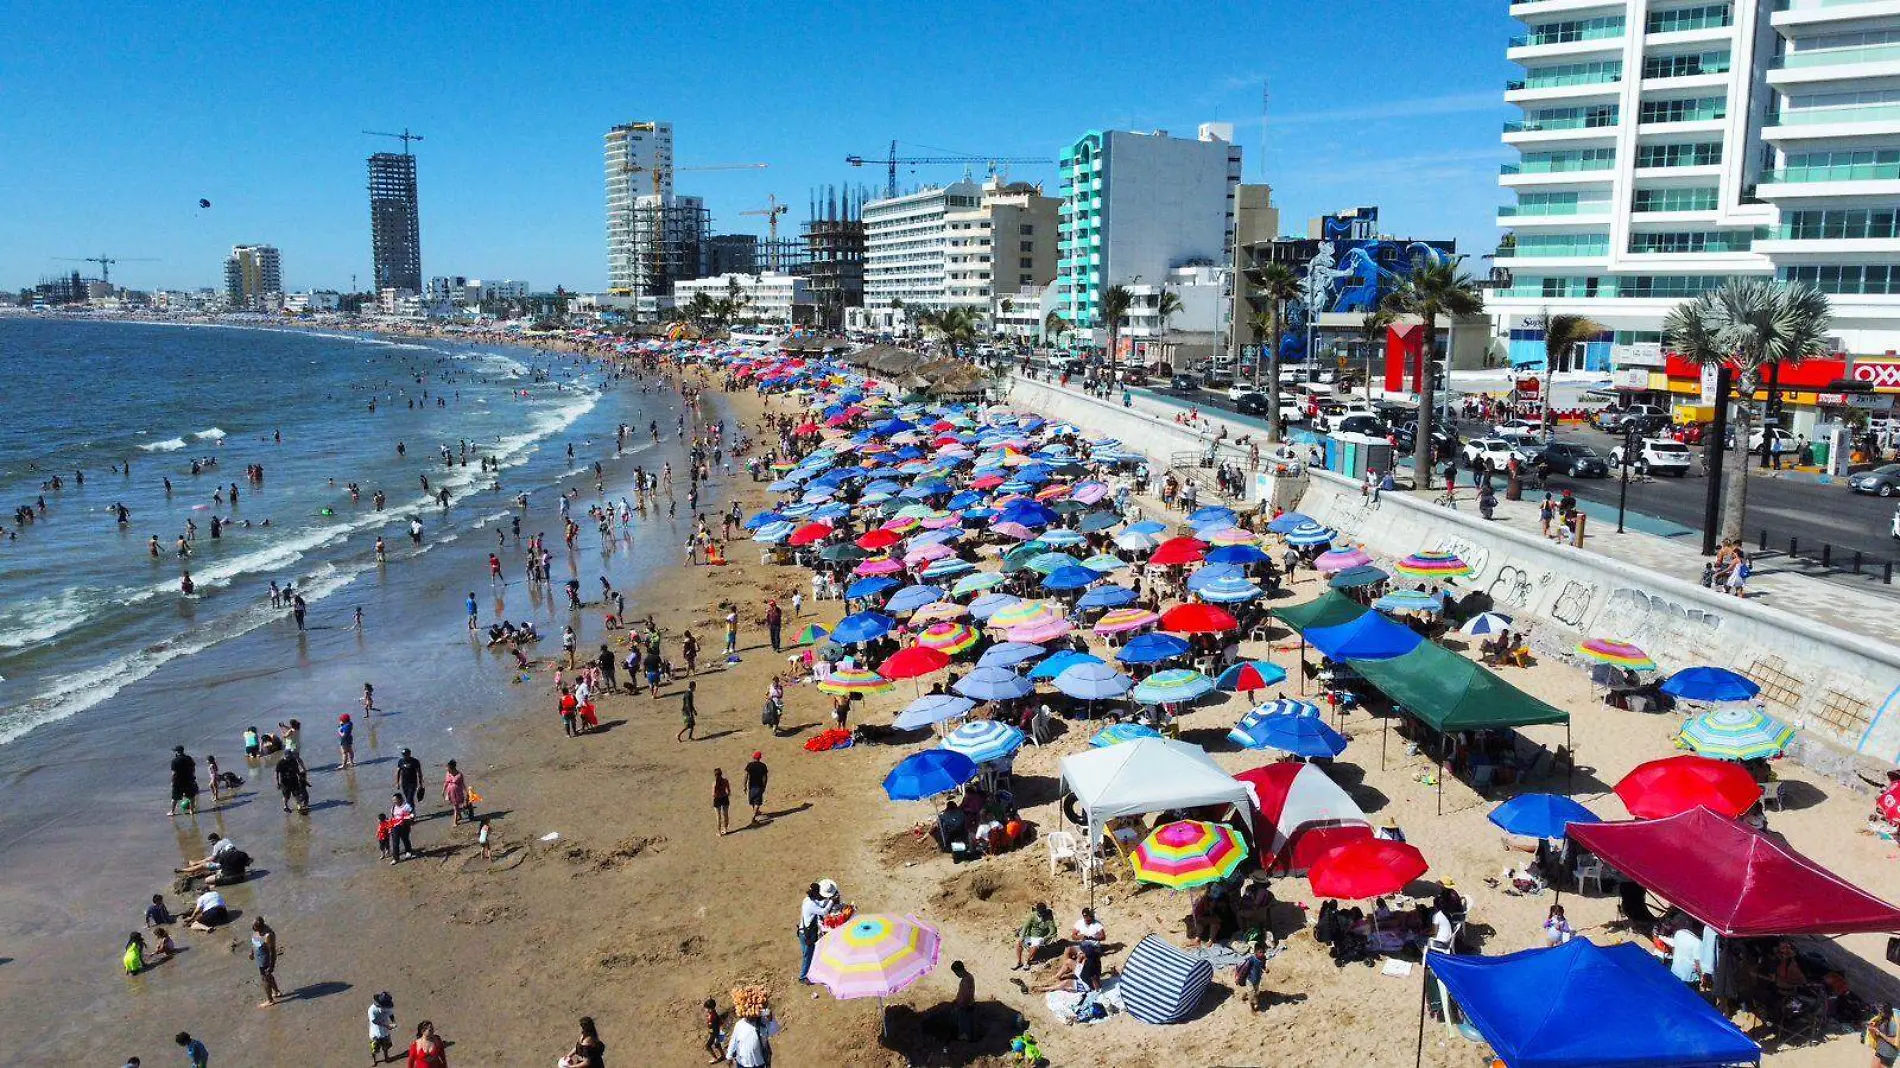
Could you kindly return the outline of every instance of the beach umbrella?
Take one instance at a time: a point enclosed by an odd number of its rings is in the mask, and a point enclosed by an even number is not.
[[[949,655],[961,653],[975,646],[979,640],[979,636],[973,628],[965,624],[949,621],[931,624],[918,634],[915,644],[925,648],[934,649]]]
[[[1021,603],[1021,599],[1009,594],[991,593],[977,598],[970,604],[970,613],[973,618],[985,621],[1002,609]]]
[[[1576,653],[1583,658],[1598,663],[1608,664],[1636,671],[1647,671],[1656,669],[1656,663],[1637,646],[1629,643],[1603,638],[1591,638],[1580,643],[1576,648]]]
[[[1203,557],[1208,547],[1206,543],[1196,538],[1188,537],[1176,537],[1160,543],[1150,556],[1148,561],[1151,565],[1166,566],[1180,565],[1200,561]]]
[[[1267,661],[1250,660],[1238,662],[1224,670],[1216,679],[1216,684],[1220,689],[1232,692],[1249,693],[1279,684],[1288,677],[1285,670]]]
[[[1357,838],[1335,847],[1314,861],[1307,874],[1311,890],[1318,897],[1351,900],[1367,899],[1395,894],[1427,872],[1428,865],[1420,851],[1410,844],[1379,838]]]
[[[786,517],[775,511],[762,511],[751,516],[743,525],[747,531],[756,531],[774,523],[784,522]]]
[[[990,533],[1023,541],[1033,540],[1035,533],[1019,523],[1011,522],[1000,522],[992,525],[988,528]]]
[[[822,522],[813,522],[800,527],[789,536],[788,543],[794,546],[805,546],[821,541],[832,533],[834,529],[830,524]]]
[[[1052,547],[1065,547],[1082,544],[1086,541],[1084,535],[1074,530],[1062,529],[1051,529],[1043,533],[1038,539],[1042,544]]]
[[[820,559],[830,563],[849,564],[867,560],[870,554],[847,541],[827,546],[819,550],[818,555]],[[806,530],[813,526],[823,524],[812,524],[800,530]]]
[[[1270,555],[1253,543],[1222,545],[1207,552],[1204,557],[1206,563],[1213,564],[1247,566],[1266,562],[1271,559]]]
[[[1900,784],[1896,784],[1885,790],[1876,800],[1875,808],[1890,822],[1900,822]]]
[[[1315,569],[1326,574],[1332,574],[1372,563],[1370,555],[1355,546],[1345,548],[1332,549],[1322,553],[1313,561]]]
[[[1163,633],[1146,633],[1133,638],[1117,652],[1115,659],[1125,663],[1156,663],[1183,655],[1189,651],[1189,643],[1175,635]]]
[[[1136,879],[1177,890],[1193,888],[1226,879],[1238,870],[1248,854],[1247,846],[1234,829],[1226,824],[1195,820],[1180,820],[1161,825],[1136,847],[1129,859]]]
[[[967,607],[951,601],[937,601],[917,609],[911,616],[912,624],[918,624],[959,619],[968,613]]]
[[[992,720],[971,720],[959,726],[944,737],[941,748],[961,753],[980,765],[1003,759],[1012,755],[1024,744],[1025,738],[1023,731],[1004,723]]]
[[[1311,518],[1301,513],[1295,512],[1287,512],[1272,519],[1268,524],[1268,529],[1274,533],[1285,534],[1295,530],[1303,525],[1313,523]]]
[[[1002,554],[1002,571],[1006,574],[1013,574],[1023,569],[1030,560],[1043,554],[1045,550],[1038,544],[1030,542],[1012,548]]]
[[[900,650],[880,664],[877,673],[888,679],[899,680],[918,678],[946,667],[951,661],[949,655],[939,650],[922,646],[912,646]]]
[[[1129,552],[1144,552],[1155,549],[1160,543],[1160,539],[1153,533],[1128,529],[1116,535],[1113,540],[1117,547]]]
[[[1076,565],[1067,565],[1047,574],[1042,581],[1043,588],[1053,591],[1064,591],[1080,589],[1101,580],[1101,574],[1087,567]]]
[[[1043,656],[1048,651],[1038,644],[1010,641],[991,646],[977,660],[977,667],[1011,667]]]
[[[1437,613],[1443,611],[1443,598],[1441,594],[1430,594],[1424,591],[1414,590],[1398,590],[1380,597],[1372,606],[1377,610],[1390,613],[1413,612]]]
[[[976,778],[978,771],[976,763],[961,753],[939,748],[922,750],[907,757],[893,768],[883,781],[884,790],[891,800],[919,800],[957,789]]]
[[[884,549],[896,544],[902,539],[896,532],[878,528],[869,531],[855,539],[855,544],[862,549],[869,551]]]
[[[1288,544],[1301,547],[1307,547],[1328,544],[1338,536],[1336,532],[1309,520],[1284,532],[1284,539]]]
[[[827,639],[829,635],[826,629],[816,624],[806,624],[793,639],[796,643],[806,645],[814,645]]]
[[[1133,680],[1106,663],[1076,663],[1060,672],[1053,680],[1054,687],[1064,694],[1078,700],[1091,701],[1111,699],[1125,695],[1134,685]]]
[[[862,561],[853,570],[853,574],[864,576],[888,575],[901,572],[905,569],[901,561],[888,557],[879,557]],[[855,551],[855,546],[836,546],[832,548],[849,548]]]
[[[1031,680],[1052,680],[1069,667],[1084,663],[1100,664],[1105,662],[1099,657],[1069,649],[1063,649],[1045,658],[1026,674]]]
[[[834,628],[831,636],[833,641],[845,645],[855,645],[870,641],[882,636],[896,626],[895,620],[879,612],[862,612],[843,618]]]
[[[1192,525],[1208,525],[1223,521],[1231,523],[1236,518],[1236,514],[1231,508],[1215,505],[1207,505],[1199,508],[1187,516],[1187,522]]]
[[[1731,706],[1706,712],[1691,718],[1685,723],[1678,739],[1691,750],[1707,757],[1737,761],[1769,758],[1782,752],[1794,738],[1794,727],[1756,709]]]
[[[979,701],[991,701],[1023,697],[1033,693],[1033,683],[1007,668],[978,668],[956,682],[952,688],[958,693]]]
[[[1216,606],[1207,604],[1188,603],[1172,608],[1161,614],[1160,625],[1163,630],[1179,634],[1195,634],[1220,633],[1237,629],[1239,624],[1232,614]]]
[[[1200,672],[1192,669],[1168,669],[1156,673],[1141,681],[1133,690],[1134,700],[1144,704],[1173,704],[1189,702],[1214,689],[1214,681]]]
[[[895,615],[902,615],[939,600],[944,593],[937,587],[925,585],[912,585],[904,588],[891,595],[885,604],[886,611]]]
[[[898,580],[884,576],[875,576],[856,580],[845,588],[845,597],[848,601],[874,597],[889,589],[899,586]]]
[[[1028,643],[1045,643],[1067,635],[1074,629],[1074,624],[1064,616],[1057,615],[1050,617],[1008,628],[1005,633],[1010,641]]]
[[[1513,622],[1511,617],[1498,613],[1486,612],[1481,613],[1464,623],[1459,629],[1461,633],[1473,636],[1487,636],[1505,632],[1509,630]]]
[[[818,683],[817,687],[820,691],[833,694],[864,694],[882,692],[891,688],[891,682],[875,672],[860,668],[841,668],[836,670],[826,679]]]
[[[1329,587],[1336,589],[1355,589],[1375,585],[1389,578],[1386,572],[1376,566],[1367,565],[1349,569],[1334,575],[1328,581]]]
[[[1136,596],[1132,590],[1116,585],[1095,586],[1083,594],[1076,603],[1078,609],[1086,610],[1115,608],[1134,603]]]
[[[1115,513],[1106,511],[1092,511],[1082,516],[1077,522],[1076,530],[1084,534],[1089,534],[1104,531],[1115,525],[1121,521],[1121,517]]]
[[[1107,553],[1099,553],[1084,560],[1081,565],[1102,575],[1130,566],[1127,562]]]
[[[1348,745],[1345,736],[1325,723],[1320,717],[1285,712],[1260,715],[1250,711],[1229,733],[1229,738],[1249,748],[1275,749],[1308,758],[1328,758],[1338,756]]]
[[[1740,764],[1685,754],[1641,764],[1618,782],[1613,789],[1632,816],[1641,819],[1661,819],[1704,806],[1727,818],[1739,817],[1759,800],[1763,790]]]
[[[976,703],[965,697],[947,694],[934,694],[922,697],[908,705],[894,721],[893,726],[901,730],[913,730],[967,715]]]
[[[1566,836],[1568,826],[1573,823],[1598,823],[1602,819],[1571,798],[1543,793],[1524,793],[1516,796],[1493,809],[1486,818],[1509,834],[1533,838],[1559,840]]]
[[[1102,748],[1146,738],[1161,738],[1161,734],[1153,728],[1140,723],[1116,723],[1104,728],[1090,738],[1091,747]]]
[[[1232,526],[1206,531],[1202,536],[1210,545],[1221,548],[1255,547],[1257,540],[1256,535],[1241,528]]]
[[[997,572],[989,571],[978,571],[959,578],[950,591],[952,597],[961,596],[973,592],[988,590],[1007,581],[1007,577]]]
[[[787,520],[768,524],[757,529],[752,538],[753,541],[766,544],[773,544],[785,540],[796,530],[796,526]]]
[[[1029,559],[1025,566],[1029,569],[1045,577],[1066,568],[1080,567],[1080,562],[1075,557],[1062,553],[1045,551]],[[1095,577],[1091,571],[1089,578],[1091,582]]]
[[[1061,613],[1044,601],[1032,600],[1019,602],[1005,607],[991,614],[987,621],[990,626],[1006,629],[1061,617]]]
[[[1158,536],[1166,532],[1168,526],[1160,521],[1152,520],[1143,520],[1129,524],[1125,529],[1130,532],[1143,533]]]
[[[1303,700],[1288,698],[1282,698],[1265,702],[1251,710],[1263,716],[1267,715],[1290,714],[1316,717],[1321,715],[1321,707],[1315,703]]]
[[[1740,673],[1718,667],[1693,667],[1677,671],[1663,681],[1659,690],[1680,699],[1707,703],[1752,700],[1760,694],[1760,686]]]
[[[1192,591],[1205,601],[1217,604],[1236,603],[1254,600],[1264,595],[1264,591],[1241,574],[1218,574]]]
[[[913,568],[938,560],[955,556],[955,551],[952,547],[939,543],[931,543],[918,546],[906,552],[902,558],[905,565]]]
[[[1471,574],[1473,569],[1455,553],[1450,551],[1426,551],[1412,554],[1398,561],[1393,568],[1394,572],[1408,578],[1431,580],[1451,580]]]
[[[1104,636],[1138,630],[1156,623],[1160,618],[1158,614],[1144,609],[1131,607],[1114,609],[1103,614],[1093,628],[1096,634]]]
[[[959,558],[952,557],[934,561],[922,569],[919,573],[921,577],[933,581],[957,577],[976,571],[975,564]]]

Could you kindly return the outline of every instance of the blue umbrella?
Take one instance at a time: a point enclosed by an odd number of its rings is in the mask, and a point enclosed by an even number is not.
[[[1245,572],[1237,565],[1227,564],[1218,564],[1200,568],[1188,577],[1186,584],[1189,590],[1197,593],[1207,585],[1229,578],[1238,578],[1246,582]]]
[[[1693,667],[1676,671],[1661,684],[1660,690],[1680,699],[1701,702],[1744,701],[1754,699],[1760,692],[1760,686],[1744,676],[1730,670],[1717,667]]]
[[[1134,592],[1127,588],[1115,585],[1095,586],[1082,595],[1077,602],[1077,607],[1081,609],[1107,609],[1132,604],[1137,600]]]
[[[1304,547],[1328,544],[1337,537],[1337,532],[1309,521],[1287,532],[1284,536],[1286,541],[1291,545]]]
[[[1416,590],[1397,590],[1380,598],[1372,604],[1375,609],[1384,612],[1439,612],[1443,610],[1443,594],[1436,595]]]
[[[1156,535],[1164,533],[1167,529],[1166,525],[1158,521],[1150,520],[1145,520],[1130,524],[1126,529],[1128,531]]]
[[[1087,701],[1104,700],[1122,696],[1134,687],[1132,679],[1105,663],[1077,663],[1063,670],[1053,681],[1055,688],[1069,697]]]
[[[943,591],[938,587],[926,585],[912,585],[897,591],[885,602],[885,610],[894,615],[910,613],[926,605],[942,600],[944,596]]]
[[[992,593],[979,597],[970,603],[970,615],[977,620],[985,620],[1002,609],[1020,602],[1020,598],[1010,594]]]
[[[903,759],[883,780],[884,791],[891,800],[919,800],[949,792],[974,780],[978,774],[978,765],[962,753],[940,748],[923,750]]]
[[[1042,657],[1047,651],[1043,646],[1031,643],[1010,641],[992,646],[984,652],[977,662],[978,668],[995,667],[1007,668]]]
[[[1260,715],[1257,710],[1248,713],[1230,733],[1229,738],[1251,748],[1270,748],[1309,758],[1337,756],[1347,745],[1347,739],[1318,717],[1284,713]]]
[[[953,689],[958,693],[979,701],[991,701],[1023,697],[1033,693],[1033,683],[1007,668],[995,667],[979,667],[954,685]]]
[[[1235,603],[1253,600],[1264,595],[1264,591],[1242,576],[1227,575],[1205,584],[1195,592],[1204,600],[1213,603]]]
[[[840,503],[834,502],[817,508],[811,514],[811,519],[829,521],[842,518],[850,514],[851,506]]]
[[[1120,522],[1121,517],[1115,513],[1104,511],[1095,511],[1083,515],[1077,524],[1076,529],[1083,534],[1096,533],[1107,529]]]
[[[1081,533],[1071,530],[1058,528],[1047,531],[1038,537],[1038,541],[1045,545],[1053,547],[1064,547],[1082,544],[1086,539]]]
[[[951,527],[936,530],[932,530],[913,536],[908,540],[907,545],[911,550],[931,544],[942,543],[958,540],[963,536],[963,532],[960,528]]]
[[[1252,711],[1261,715],[1276,715],[1285,714],[1318,717],[1321,713],[1320,707],[1315,703],[1297,699],[1283,698],[1257,705]]]
[[[1027,527],[1044,527],[1056,521],[1058,515],[1050,509],[1036,502],[1021,499],[1009,502],[1003,509],[999,516],[999,522],[1015,522]]]
[[[1161,738],[1160,732],[1148,726],[1136,723],[1117,723],[1104,728],[1091,737],[1090,745],[1097,748],[1105,748],[1113,745],[1145,738]]]
[[[952,496],[945,504],[948,509],[954,511],[960,511],[980,502],[983,498],[981,494],[975,491],[963,491]]]
[[[1271,532],[1284,534],[1290,532],[1304,524],[1311,523],[1311,518],[1299,512],[1287,512],[1275,518],[1268,523],[1268,528]]]
[[[1180,637],[1168,633],[1152,632],[1139,635],[1127,643],[1116,655],[1116,659],[1124,663],[1155,663],[1181,656],[1189,650],[1189,643]]]
[[[1190,669],[1172,669],[1155,673],[1144,680],[1134,688],[1133,695],[1136,701],[1146,704],[1175,704],[1189,702],[1215,689],[1214,680],[1197,671]]]
[[[885,576],[874,576],[857,580],[847,586],[844,592],[847,600],[853,600],[874,597],[888,589],[900,585],[898,580]]]
[[[744,524],[744,530],[754,531],[773,523],[786,521],[786,517],[774,511],[763,511],[753,515]]]
[[[1070,649],[1059,651],[1045,658],[1027,673],[1031,680],[1053,680],[1069,667],[1086,663],[1100,664],[1105,663],[1101,658]]]
[[[961,753],[979,765],[1009,757],[1021,747],[1025,739],[1022,731],[1010,725],[992,720],[972,720],[961,725],[942,739],[941,748]]]
[[[768,524],[758,529],[754,534],[752,541],[770,544],[779,542],[790,536],[797,528],[794,523],[787,521],[781,521]]]
[[[1074,564],[1063,566],[1048,574],[1042,581],[1043,588],[1052,591],[1063,591],[1083,588],[1102,579],[1102,575],[1090,568]]]
[[[919,573],[922,577],[932,580],[955,577],[973,572],[977,569],[975,564],[957,557],[945,557],[929,564]]]
[[[896,626],[895,620],[888,616],[877,612],[862,612],[843,618],[832,633],[832,640],[838,644],[853,645],[870,641],[882,636]]]
[[[1250,565],[1266,562],[1271,559],[1270,555],[1255,545],[1243,545],[1220,546],[1210,550],[1205,554],[1204,559],[1208,564],[1229,565]]]
[[[965,697],[946,694],[934,694],[925,696],[911,703],[894,721],[893,727],[902,730],[913,730],[966,715],[975,706],[975,702]]]
[[[1187,522],[1192,525],[1199,526],[1212,526],[1223,521],[1230,524],[1236,517],[1236,513],[1232,509],[1222,506],[1209,505],[1198,509],[1187,516]]]
[[[1336,589],[1352,589],[1375,585],[1386,580],[1389,576],[1384,570],[1372,565],[1361,565],[1336,574],[1328,582],[1329,587]]]
[[[1574,823],[1599,823],[1602,819],[1577,802],[1567,797],[1542,793],[1524,793],[1516,796],[1493,809],[1487,818],[1508,833],[1533,838],[1560,840],[1566,836],[1568,825]]]

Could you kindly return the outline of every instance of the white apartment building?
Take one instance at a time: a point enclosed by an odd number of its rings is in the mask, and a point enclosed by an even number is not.
[[[941,310],[948,305],[948,283],[949,215],[966,216],[979,210],[983,192],[975,182],[965,180],[942,188],[927,189],[893,198],[870,201],[863,208],[866,235],[864,306],[889,309],[895,300],[907,308]]]
[[[1224,334],[1227,319],[1228,267],[1194,264],[1169,270],[1157,283],[1144,283],[1127,286],[1131,295],[1131,308],[1122,336],[1152,338],[1172,334],[1219,335]],[[1180,301],[1180,309],[1164,321],[1158,312],[1162,292],[1172,293]]]
[[[755,274],[732,273],[674,283],[674,308],[683,308],[700,292],[714,299],[724,299],[735,293],[747,302],[734,318],[742,322],[793,323],[795,306],[811,307],[812,303],[807,277],[772,273]]]
[[[314,290],[286,295],[283,309],[290,312],[300,312],[321,313],[338,311],[340,304],[340,294],[335,291],[323,290]]]
[[[1586,369],[1609,371],[1624,359],[1653,361],[1663,319],[1674,306],[1735,276],[1780,277],[1813,282],[1834,301],[1839,338],[1849,353],[1885,352],[1900,347],[1900,5],[1893,0],[1520,0],[1509,9],[1528,31],[1510,42],[1508,57],[1525,68],[1504,94],[1523,114],[1505,125],[1503,138],[1522,158],[1503,167],[1500,183],[1517,201],[1500,209],[1498,224],[1511,229],[1494,262],[1501,282],[1486,303],[1516,365],[1543,365],[1541,315],[1586,314],[1610,331],[1580,354]]]
[[[627,291],[634,287],[639,235],[634,219],[638,198],[658,196],[662,203],[670,202],[673,192],[673,130],[670,122],[647,121],[616,125],[603,136],[609,290]]]
[[[1025,286],[1013,292],[999,293],[993,297],[990,318],[993,332],[1000,336],[1033,342],[1042,342],[1048,316],[1057,310],[1058,296],[1055,286],[1051,285]]]
[[[280,252],[275,246],[258,244],[233,246],[225,265],[225,295],[231,307],[254,308],[274,307],[280,303],[283,290]]]
[[[983,184],[978,205],[974,210],[952,211],[946,215],[945,276],[944,304],[972,308],[981,319],[992,315],[993,296],[1049,284],[1055,275],[1056,234],[1059,199],[1042,195],[1040,187],[1027,183],[1004,184],[993,176]]]
[[[1061,151],[1062,205],[1059,212],[1058,277],[1062,316],[1077,328],[1097,328],[1101,296],[1109,287],[1159,283],[1177,266],[1231,262],[1237,188],[1241,176],[1242,154],[1229,124],[1202,123],[1195,139],[1171,137],[1167,132],[1091,131]]]

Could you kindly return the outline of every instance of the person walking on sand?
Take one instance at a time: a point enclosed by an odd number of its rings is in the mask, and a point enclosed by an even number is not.
[[[756,824],[762,819],[769,773],[769,769],[763,760],[761,751],[754,751],[750,761],[744,766],[744,778],[747,794],[747,800],[753,811],[751,823]]]
[[[443,787],[444,797],[450,806],[453,815],[452,824],[457,826],[474,819],[474,809],[471,792],[468,787],[464,775],[460,772],[456,760],[447,761]]]
[[[735,657],[737,652],[738,630],[738,610],[736,604],[728,603],[724,618],[725,634],[725,655],[729,660]]]
[[[681,712],[683,726],[676,737],[676,741],[696,740],[694,734],[696,723],[696,681],[689,681],[687,689],[682,695]]]
[[[723,774],[723,769],[715,768],[712,796],[712,803],[715,810],[718,834],[725,837],[729,832],[730,783]]]
[[[170,763],[171,784],[170,791],[171,802],[168,811],[168,816],[176,816],[181,805],[187,815],[193,813],[198,787],[196,776],[196,762],[186,754],[184,746],[176,745]]]
[[[470,591],[467,595],[465,603],[467,619],[467,628],[471,633],[477,629],[479,608],[474,592]]]
[[[422,796],[422,762],[414,757],[410,749],[405,747],[401,750],[395,769],[394,782],[400,797],[412,810]]]
[[[782,651],[781,639],[783,616],[782,611],[776,599],[767,599],[764,618],[768,631],[770,644],[774,654]]]
[[[253,922],[250,935],[252,961],[258,968],[265,996],[260,1008],[271,1007],[282,996],[274,972],[277,955],[277,943],[275,931],[269,926],[263,917],[259,916]]]
[[[976,1034],[975,1005],[975,986],[974,979],[962,960],[952,961],[951,972],[957,979],[957,990],[953,1002],[958,1039],[966,1043],[975,1041]]]
[[[408,1058],[408,1068],[449,1068],[445,1045],[431,1021],[425,1020],[417,1025],[415,1039],[409,1049]]]
[[[393,794],[388,820],[389,864],[394,865],[407,856],[412,857],[416,856],[411,839],[414,820],[414,808],[399,794]]]
[[[340,768],[346,769],[355,767],[353,743],[353,724],[349,713],[341,713],[336,731],[340,753]]]
[[[393,998],[387,991],[374,995],[368,1011],[369,1039],[371,1064],[376,1065],[392,1059],[392,1034],[396,1021]]]

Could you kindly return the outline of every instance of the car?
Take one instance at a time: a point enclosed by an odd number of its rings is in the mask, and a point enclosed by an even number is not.
[[[1645,438],[1640,441],[1637,448],[1630,453],[1634,468],[1640,473],[1646,474],[1652,472],[1682,477],[1688,473],[1691,465],[1691,454],[1689,448],[1681,443],[1670,439]],[[1620,445],[1612,450],[1610,461],[1612,466],[1624,466],[1625,449]]]
[[[1266,416],[1270,409],[1270,401],[1266,394],[1248,390],[1233,398],[1236,410],[1245,415]]]
[[[1539,421],[1525,419],[1517,419],[1498,424],[1493,428],[1492,436],[1510,438],[1542,438],[1544,428]]]
[[[1492,437],[1474,439],[1465,443],[1462,451],[1467,466],[1473,470],[1503,471],[1516,454],[1514,442],[1501,438]]]
[[[1900,464],[1888,464],[1855,474],[1848,478],[1847,483],[1850,490],[1857,493],[1872,493],[1884,498],[1900,493]]]
[[[1573,477],[1607,477],[1609,470],[1609,462],[1589,445],[1569,442],[1552,442],[1537,452],[1532,462],[1549,473],[1563,473]]]
[[[1764,450],[1764,441],[1771,440],[1775,442],[1775,450],[1785,455],[1794,453],[1798,446],[1796,435],[1779,427],[1775,428],[1759,428],[1751,431],[1749,452],[1759,456]]]
[[[1637,421],[1640,425],[1660,418],[1663,422],[1657,425],[1667,425],[1668,413],[1655,406],[1643,404],[1633,404],[1628,406],[1607,408],[1598,411],[1592,420],[1599,429],[1611,432],[1617,432],[1622,430],[1626,422]]]
[[[1171,376],[1169,382],[1169,389],[1180,391],[1196,391],[1199,387],[1199,383],[1193,374],[1176,373]]]
[[[1711,424],[1699,420],[1674,425],[1669,432],[1674,439],[1686,445],[1700,445],[1708,434]]]
[[[1365,412],[1356,412],[1336,418],[1329,425],[1329,434],[1351,434],[1384,439],[1389,431],[1387,425],[1376,416]]]
[[[1432,433],[1434,460],[1442,460],[1456,454],[1460,450],[1461,443],[1455,432],[1442,426],[1434,426]],[[1394,426],[1392,431],[1398,450],[1409,455],[1415,449],[1417,430],[1416,419]]]
[[[1383,422],[1374,410],[1362,404],[1354,404],[1347,406],[1341,406],[1335,402],[1321,404],[1321,416],[1316,422],[1317,427],[1325,432],[1334,432],[1347,419],[1369,419],[1380,424],[1383,434]]]

